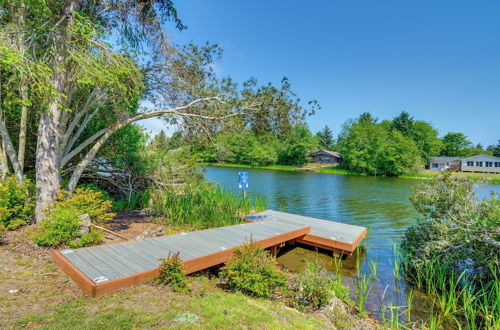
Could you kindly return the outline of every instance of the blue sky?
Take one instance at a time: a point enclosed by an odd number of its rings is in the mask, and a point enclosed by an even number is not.
[[[391,118],[403,111],[407,111],[419,119],[431,122],[443,135],[450,131],[464,132],[472,142],[487,145],[495,143],[500,139],[500,0],[465,1],[353,0],[311,1],[279,0],[267,1],[184,0],[175,2],[181,18],[189,28],[181,32],[171,30],[176,43],[192,42],[201,44],[207,41],[219,44],[224,50],[223,59],[217,63],[218,73],[242,81],[254,76],[262,83],[270,81],[277,83],[284,75],[289,78],[293,88],[304,101],[317,99],[323,108],[307,121],[314,133],[327,124],[337,133],[344,121],[366,111],[381,119]],[[144,125],[154,132],[163,126],[159,120],[150,120]]]

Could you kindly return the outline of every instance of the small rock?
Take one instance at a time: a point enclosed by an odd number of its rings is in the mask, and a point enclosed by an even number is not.
[[[165,235],[165,231],[164,227],[160,226],[156,228],[155,229],[151,228],[146,229],[143,233],[136,237],[136,240],[141,240],[147,238]]]
[[[19,291],[19,289],[12,289],[8,291],[10,293],[8,294],[13,294],[13,295],[18,293]]]
[[[83,235],[85,235],[89,233],[90,231],[91,220],[89,214],[82,214],[78,216],[78,218],[82,223],[79,228],[78,231]]]

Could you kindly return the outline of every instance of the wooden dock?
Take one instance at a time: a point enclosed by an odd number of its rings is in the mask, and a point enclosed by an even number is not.
[[[161,258],[165,258],[171,253],[179,253],[179,257],[183,260],[184,272],[188,274],[220,264],[228,261],[236,247],[240,246],[247,242],[251,241],[263,248],[270,248],[305,235],[310,231],[310,226],[278,220],[272,220],[253,223],[249,223],[185,233],[138,241],[59,251],[54,253],[54,260],[65,273],[69,275],[84,292],[91,296],[97,296],[109,293],[147,281],[157,276]]]
[[[160,259],[165,258],[170,254],[178,253],[183,263],[184,272],[188,274],[227,262],[236,248],[251,241],[263,248],[270,248],[275,252],[277,246],[290,241],[295,241],[347,254],[351,254],[366,233],[366,228],[348,225],[335,222],[269,210],[245,218],[247,223],[137,241],[58,251],[54,253],[54,260],[63,271],[70,276],[85,293],[91,296],[97,296],[109,293],[147,281],[156,277],[159,273]]]
[[[351,255],[359,243],[366,235],[367,231],[365,227],[352,225],[326,220],[271,210],[267,210],[244,218],[248,222],[255,222],[273,220],[281,220],[310,226],[310,232],[303,237],[295,239],[297,242],[333,251],[338,254]]]

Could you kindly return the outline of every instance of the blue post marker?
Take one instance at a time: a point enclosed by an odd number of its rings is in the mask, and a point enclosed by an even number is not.
[[[243,197],[246,198],[246,191],[248,188],[249,175],[248,172],[239,172],[239,188],[243,190]]]

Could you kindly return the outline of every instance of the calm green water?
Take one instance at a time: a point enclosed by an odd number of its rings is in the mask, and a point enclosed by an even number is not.
[[[406,305],[405,294],[408,289],[403,281],[395,281],[393,274],[393,246],[401,240],[407,227],[415,223],[419,217],[408,199],[412,188],[421,180],[324,174],[316,173],[216,167],[207,167],[205,176],[226,188],[238,191],[238,171],[249,171],[249,195],[258,194],[266,197],[269,208],[309,216],[368,227],[368,240],[361,267],[361,272],[369,272],[369,263],[378,261],[377,279],[373,280],[373,287],[366,308],[377,314],[381,306],[391,304],[398,306]],[[279,261],[291,268],[299,269],[305,265],[308,259],[314,258],[328,268],[331,264],[331,257],[315,253],[303,248],[294,248],[281,254]],[[355,262],[353,256],[344,261],[344,273],[348,285],[355,273]],[[500,192],[500,185],[489,185],[478,188],[478,196],[487,197],[490,191]],[[428,309],[425,297],[419,298],[417,293],[414,305],[421,308],[423,313]]]

